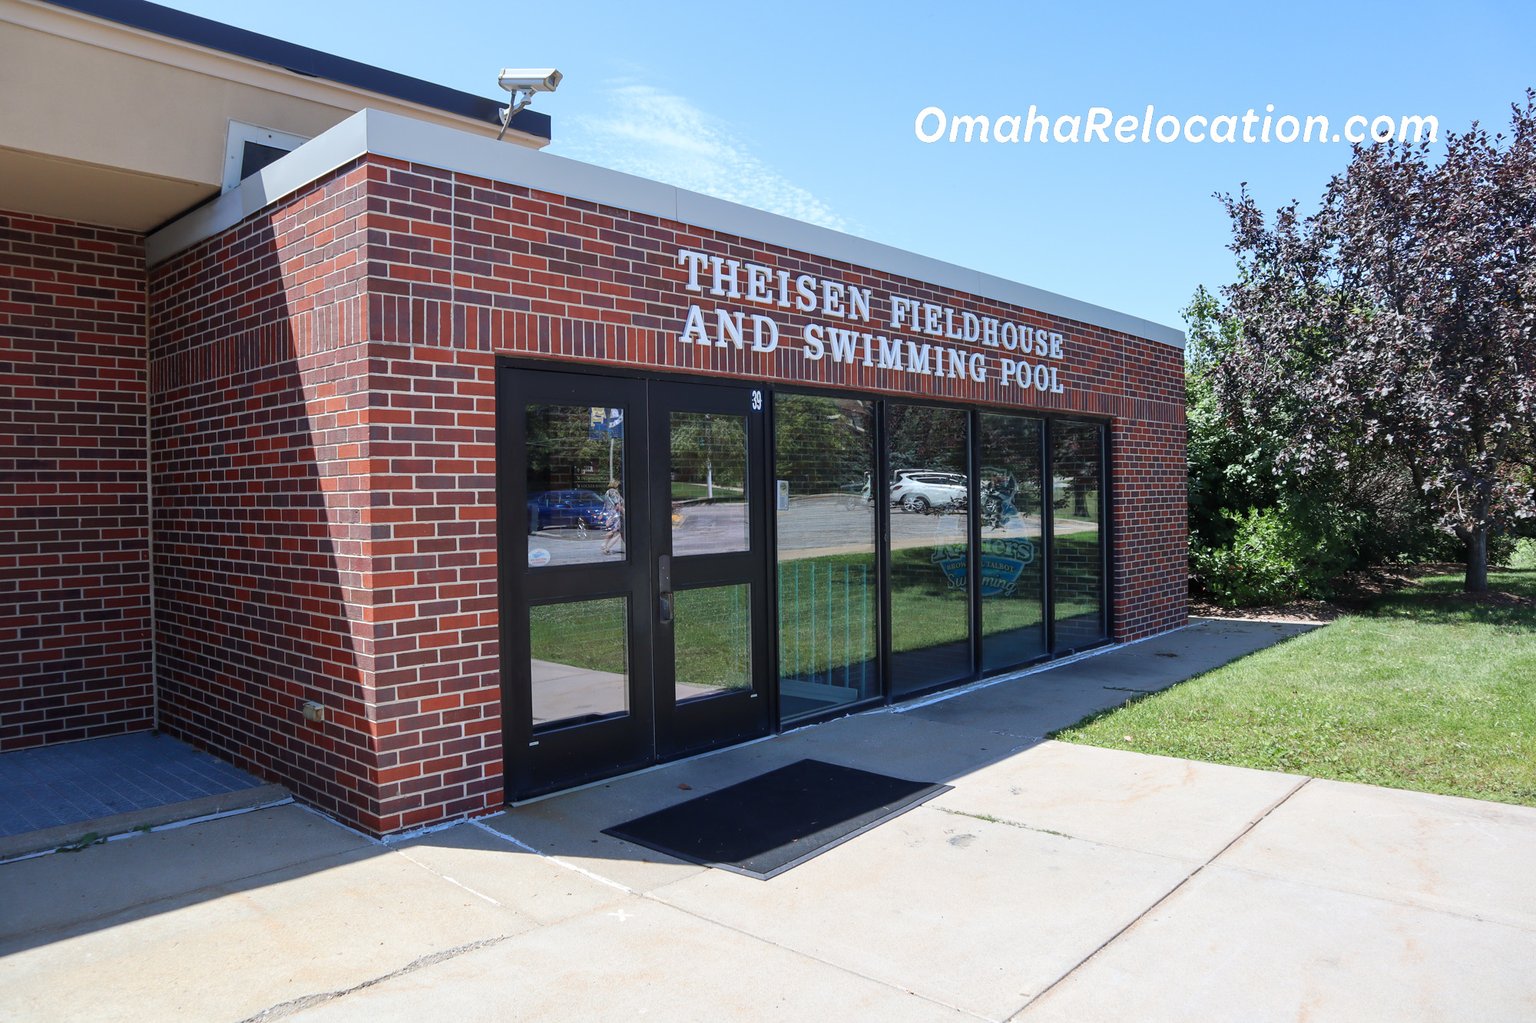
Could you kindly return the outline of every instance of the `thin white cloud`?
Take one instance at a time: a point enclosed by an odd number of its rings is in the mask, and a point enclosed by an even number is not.
[[[836,230],[848,231],[852,225],[813,194],[782,176],[755,156],[728,128],[686,99],[646,85],[619,82],[603,88],[598,112],[563,116],[569,135],[556,146],[565,155]]]

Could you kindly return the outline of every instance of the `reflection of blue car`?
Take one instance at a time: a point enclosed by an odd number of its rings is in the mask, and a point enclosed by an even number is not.
[[[570,489],[552,491],[531,495],[527,503],[529,528],[530,533],[549,527],[563,526],[601,529],[605,511],[603,499],[600,495],[588,490]]]

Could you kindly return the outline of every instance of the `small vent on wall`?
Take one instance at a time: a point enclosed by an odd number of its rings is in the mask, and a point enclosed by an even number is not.
[[[226,149],[222,190],[227,192],[245,179],[308,141],[306,137],[230,120]]]
[[[238,179],[243,180],[292,150],[260,144],[256,142],[246,141],[243,145],[243,152]]]

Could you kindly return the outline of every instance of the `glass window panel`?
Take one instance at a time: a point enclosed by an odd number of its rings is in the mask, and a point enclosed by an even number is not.
[[[999,414],[981,414],[981,505],[982,523],[981,544],[982,656],[984,669],[1005,668],[1037,657],[1047,652],[1043,608],[1042,445],[1043,423],[1038,420]]]
[[[878,597],[873,480],[876,462],[873,403],[829,397],[781,394],[775,396],[777,581],[779,601],[780,709],[784,721],[811,716],[878,695]]]
[[[969,630],[967,469],[968,415],[960,410],[892,403],[887,414],[887,433],[891,474],[887,496],[892,506],[890,524],[892,692],[899,695],[966,675],[972,670]]]
[[[623,535],[624,513],[624,409],[598,407],[530,404],[525,409],[526,431],[528,566],[534,568],[623,560],[627,555]]]
[[[534,606],[529,609],[533,727],[537,731],[621,716],[629,712],[628,598],[617,597]]]
[[[745,584],[678,590],[674,598],[674,631],[676,675],[675,699],[681,703],[731,692],[746,692],[752,689],[750,598],[750,587]]]
[[[670,422],[670,448],[673,555],[681,556],[749,550],[746,480],[747,454],[746,418],[718,413],[672,412]]]
[[[1102,427],[1094,423],[1058,422],[1051,425],[1054,512],[1052,553],[1056,650],[1063,652],[1095,643],[1105,638],[1105,624],[1103,611],[1104,569],[1101,522],[1102,452]]]

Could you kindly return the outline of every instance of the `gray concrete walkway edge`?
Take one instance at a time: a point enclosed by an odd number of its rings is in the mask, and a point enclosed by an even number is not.
[[[288,801],[292,797],[281,785],[269,784],[246,789],[217,794],[160,806],[130,811],[108,817],[0,838],[0,863],[30,855],[74,846],[88,839],[94,841],[137,831],[148,830],[168,824],[221,814],[234,810],[259,809]]]

